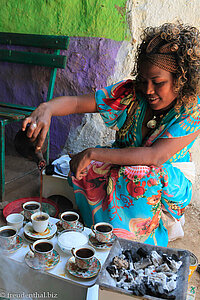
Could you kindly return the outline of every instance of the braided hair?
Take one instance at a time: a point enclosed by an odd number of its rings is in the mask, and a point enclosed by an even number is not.
[[[173,74],[174,80],[174,89],[178,94],[177,101],[175,107],[178,111],[183,104],[186,109],[191,107],[197,103],[197,95],[200,95],[200,33],[198,29],[192,26],[186,25],[179,23],[166,23],[158,27],[147,27],[144,31],[141,37],[142,41],[138,47],[136,53],[134,68],[132,74],[136,79],[136,84],[139,79],[138,77],[141,64],[144,62],[144,58],[148,60],[159,67],[169,71]]]

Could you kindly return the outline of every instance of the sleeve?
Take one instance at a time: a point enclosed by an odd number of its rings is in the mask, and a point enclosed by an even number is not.
[[[106,126],[117,130],[121,128],[126,120],[127,114],[127,109],[131,102],[135,100],[135,91],[133,87],[133,80],[126,80],[99,90],[95,93],[95,97],[97,105],[98,110]]]
[[[185,112],[179,115],[178,114],[177,121],[167,128],[165,132],[159,137],[164,138],[173,138],[182,137],[190,134],[200,129],[200,99],[198,96],[198,104],[194,107],[190,109],[188,113],[185,113]]]

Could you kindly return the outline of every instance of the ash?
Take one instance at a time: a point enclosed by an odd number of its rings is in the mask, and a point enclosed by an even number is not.
[[[141,296],[148,295],[158,297],[165,299],[176,299],[175,294],[173,292],[176,288],[177,273],[183,262],[174,254],[170,256],[161,252],[154,251],[148,252],[142,248],[139,248],[136,252],[134,249],[128,250],[124,250],[119,256],[115,256],[112,261],[110,265],[106,269],[110,275],[116,282],[116,287],[122,288],[133,293],[134,295]]]

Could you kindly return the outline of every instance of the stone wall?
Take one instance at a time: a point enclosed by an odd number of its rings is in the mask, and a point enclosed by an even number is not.
[[[130,42],[123,42],[117,54],[114,73],[107,77],[107,83],[108,85],[123,79],[130,77],[130,73],[133,65],[134,57],[134,51],[140,40],[140,36],[144,28],[148,26],[158,26],[166,22],[172,22],[179,20],[184,23],[187,23],[200,29],[200,0],[195,0],[191,1],[185,0],[176,0],[178,1],[170,0],[167,1],[163,0],[129,0],[127,3],[127,18],[132,38]],[[73,137],[72,142],[68,141],[66,145],[66,149],[70,149],[70,151],[76,151],[86,147],[85,143],[86,135],[85,133],[86,127],[90,137],[87,141],[87,146],[98,144],[106,144],[111,139],[113,139],[113,134],[112,130],[106,129],[102,124],[98,117],[93,115],[92,119],[88,117],[85,119],[89,120],[90,124],[84,122],[78,129],[77,133],[69,134]],[[192,204],[200,209],[200,162],[199,158],[200,136],[192,147],[192,156],[196,166],[196,183],[193,189],[193,199]],[[101,134],[99,136],[96,134],[98,130]],[[103,131],[103,139],[101,136]],[[94,128],[94,123],[95,125],[95,131]]]

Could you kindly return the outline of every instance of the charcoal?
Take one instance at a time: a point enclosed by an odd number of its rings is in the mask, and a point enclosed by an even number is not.
[[[172,259],[176,261],[177,263],[179,260],[179,259],[176,254],[172,254]]]
[[[138,277],[137,275],[136,280],[138,283],[143,279],[144,274],[144,270],[142,269],[141,269],[137,270]]]
[[[137,286],[135,286],[135,287],[131,289],[134,295],[139,296],[141,295],[139,290]]]
[[[126,250],[123,252],[125,256],[129,263],[129,269],[133,270],[131,269],[135,268],[133,266],[133,261],[132,257],[131,252],[130,250]]]
[[[172,279],[173,280],[169,280],[166,285],[167,287],[167,291],[169,292],[173,291],[176,287],[176,281]]]
[[[171,271],[168,265],[166,264],[168,263],[165,263],[161,265],[156,268],[156,271],[159,272],[170,272]]]
[[[112,278],[114,275],[116,275],[116,271],[117,271],[116,267],[113,265],[109,266],[107,266],[106,269]]]
[[[149,266],[150,265],[152,265],[152,263],[150,259],[149,258],[145,258],[143,259],[138,262],[134,263],[134,267],[136,271],[139,269],[143,269]]]
[[[162,258],[163,253],[162,250],[158,249],[156,251]]]
[[[144,276],[143,278],[143,282],[145,285],[148,284],[149,281],[148,276]]]
[[[153,274],[155,271],[155,266],[154,265],[150,265],[147,269],[146,267],[144,271],[145,275],[149,276]]]
[[[122,269],[120,269],[118,273],[117,281],[119,282],[123,277],[124,273],[124,270]]]
[[[138,274],[135,269],[131,269],[130,272],[133,276],[134,277],[136,277]]]
[[[154,264],[155,268],[156,267],[162,264],[163,258],[159,255],[157,251],[152,251],[150,256],[153,264]]]
[[[155,285],[156,289],[156,293],[157,295],[161,295],[165,294],[164,288],[163,287],[161,283],[156,283]]]
[[[139,254],[133,249],[130,250],[131,254],[133,263],[136,262],[138,262],[141,258]]]
[[[146,293],[151,296],[155,296],[156,294],[155,287],[151,284],[146,284]]]
[[[126,279],[123,281],[128,282],[132,282],[133,278],[131,274],[131,273],[127,275],[126,274]]]
[[[132,254],[131,256],[131,251],[129,250],[125,250],[123,253],[128,261],[131,263],[133,263]]]
[[[176,275],[172,272],[162,272],[168,277],[173,277],[171,276]]]
[[[141,247],[135,253],[134,249],[128,250],[124,250],[119,256],[115,256],[110,266],[106,268],[112,278],[114,278],[116,282],[116,286],[125,290],[131,291],[134,295],[139,296],[149,295],[152,296],[159,297],[163,299],[175,299],[175,292],[176,286],[177,272],[180,267],[182,263],[181,260],[177,260],[177,256],[173,257],[162,253],[162,251],[152,251],[148,253]]]
[[[128,269],[129,265],[128,261],[127,260],[122,258],[118,256],[115,256],[113,259],[113,263],[116,267],[120,269],[123,268]]]
[[[147,257],[149,253],[147,252],[149,251],[147,251],[141,247],[137,250],[137,253],[140,257],[145,258]]]
[[[142,282],[138,287],[138,290],[141,296],[144,296],[146,293],[146,287],[145,283]]]
[[[172,259],[167,255],[165,254],[162,255],[163,262],[168,264],[169,265]]]

